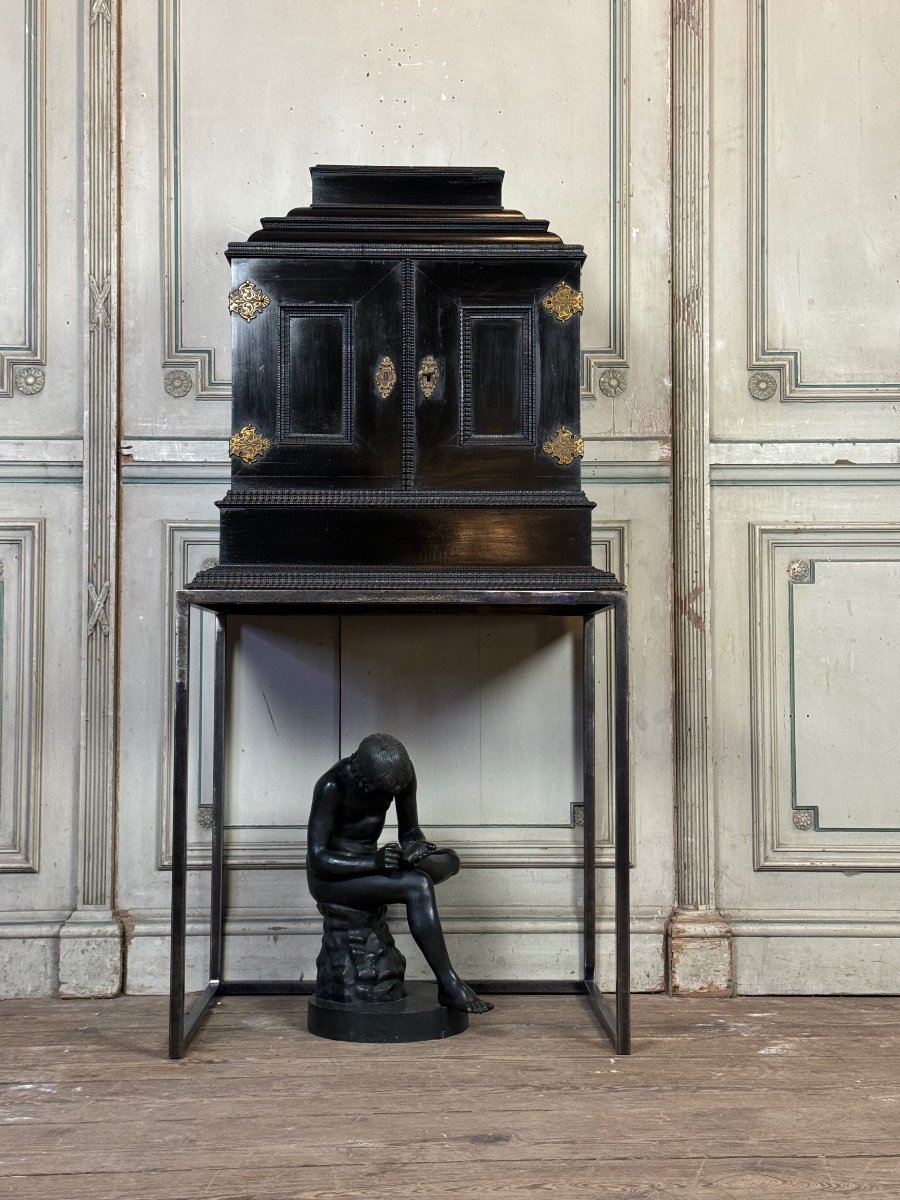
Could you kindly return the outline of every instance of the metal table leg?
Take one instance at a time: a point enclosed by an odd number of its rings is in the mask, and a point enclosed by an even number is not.
[[[614,623],[615,685],[614,891],[615,895],[614,914],[616,977],[614,1010],[608,1003],[597,982],[595,966],[596,928],[596,790],[595,767],[596,740],[595,669],[595,616],[585,618],[584,641],[584,913],[584,987],[596,1016],[618,1054],[630,1054],[630,918],[629,881],[630,860],[629,806],[627,602],[624,595],[612,600],[612,618]]]
[[[209,982],[219,987],[223,978],[224,922],[225,904],[224,833],[225,799],[224,795],[227,631],[227,614],[216,613],[216,624],[214,677],[213,756],[212,795],[213,817],[211,851]]]
[[[188,733],[189,717],[190,603],[180,594],[176,601],[175,634],[175,678],[173,752],[171,942],[169,1012],[169,1057],[182,1058],[185,1048],[184,1019],[186,929]]]
[[[615,935],[616,957],[616,1048],[619,1054],[631,1054],[630,981],[630,768],[629,745],[629,662],[627,596],[618,596],[613,608],[615,651]]]
[[[187,805],[191,604],[181,593],[176,601],[176,674],[173,763],[173,855],[169,1043],[169,1058],[181,1058],[215,999],[222,991],[224,912],[224,774],[227,618],[221,612],[216,615],[214,706],[213,819],[211,857],[210,945],[208,982],[185,1015],[187,840]]]
[[[595,692],[596,646],[595,616],[585,617],[583,628],[583,739],[582,743],[583,763],[583,978],[590,996],[595,985],[596,967],[597,898],[596,891],[596,700]],[[612,1031],[607,1029],[608,1034],[612,1038]]]

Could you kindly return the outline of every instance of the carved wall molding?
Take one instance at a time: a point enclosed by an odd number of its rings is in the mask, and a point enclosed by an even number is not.
[[[827,600],[826,566],[834,588],[835,573],[862,565],[869,570],[884,564],[884,606],[892,607],[900,558],[900,526],[884,524],[801,525],[794,523],[781,526],[751,525],[751,702],[754,764],[753,781],[754,857],[757,870],[900,870],[900,826],[872,820],[872,804],[865,799],[872,789],[894,788],[867,771],[867,755],[860,754],[851,794],[828,795],[805,780],[797,722],[811,708],[808,694],[802,708],[796,680],[798,661],[809,665],[809,651],[800,655],[796,640],[805,634],[802,614],[810,604],[823,605]],[[846,611],[845,645],[860,634],[876,641],[872,654],[883,655],[882,630],[854,621],[853,612]],[[837,667],[827,659],[829,646],[820,647],[823,688]],[[865,668],[864,646],[853,650],[858,671]],[[827,687],[833,703],[840,700],[836,679]],[[815,731],[816,744],[828,735],[823,724]],[[807,602],[798,613],[798,594]],[[846,814],[836,821],[836,811]]]
[[[109,636],[109,621],[107,613],[107,607],[110,595],[110,583],[108,579],[99,589],[90,581],[87,586],[90,611],[88,616],[87,633],[89,639],[99,626],[103,636]]]
[[[116,697],[116,592],[118,413],[117,409],[118,339],[118,0],[95,0],[86,12],[84,85],[85,167],[86,324],[89,332],[85,359],[84,462],[84,635],[82,695],[82,764],[80,789],[79,908],[112,911],[115,819]]]
[[[748,176],[749,180],[748,221],[749,325],[748,367],[752,371],[773,371],[780,377],[782,402],[831,403],[836,401],[883,402],[900,398],[900,380],[888,380],[876,384],[850,381],[809,380],[802,377],[802,350],[773,346],[768,324],[767,245],[769,220],[767,196],[767,132],[769,124],[766,66],[769,0],[747,0],[748,38]],[[751,387],[751,392],[758,399],[769,399],[772,394],[758,397]]]
[[[202,400],[230,400],[231,380],[219,373],[215,347],[205,348],[186,345],[182,325],[183,298],[182,293],[183,247],[181,216],[182,181],[181,177],[182,153],[179,113],[182,86],[179,0],[158,0],[160,37],[160,123],[163,145],[161,181],[163,251],[166,267],[163,280],[164,334],[165,342],[162,366],[166,368],[181,368],[197,372],[196,398]],[[227,323],[223,323],[220,343],[231,335]],[[228,275],[223,273],[223,295],[227,290]]]
[[[708,17],[706,0],[677,5],[673,14],[673,487],[674,529],[675,768],[678,905],[683,909],[704,910],[715,907],[711,843],[711,776],[707,731],[709,712],[708,677],[709,647],[709,407],[706,332],[708,325],[708,52]]]
[[[627,389],[628,376],[626,371],[613,368],[605,368],[599,372],[597,379],[597,387],[602,394],[611,399],[615,399],[622,395]]]
[[[766,401],[773,398],[777,394],[778,388],[778,382],[775,376],[768,372],[757,372],[749,376],[748,383],[748,391],[753,398],[762,401]]]
[[[164,378],[164,390],[170,395],[177,398],[182,398],[190,392],[193,386],[193,379],[189,373],[179,368],[165,373]]]
[[[543,932],[581,933],[581,919],[572,912],[571,905],[493,905],[488,909],[469,906],[444,904],[441,909],[441,924],[449,931],[460,933],[510,933],[539,934]],[[322,932],[322,918],[316,909],[299,905],[291,910],[270,905],[263,908],[230,910],[226,927],[229,936],[310,936],[320,943]],[[135,911],[134,937],[169,937],[170,915],[156,910]],[[658,908],[631,906],[631,931],[633,935],[660,935],[664,924]],[[209,920],[202,913],[193,911],[188,914],[187,932],[188,938],[209,936]],[[604,905],[598,912],[598,933],[611,936],[614,932],[613,913]],[[4,934],[0,924],[0,938]]]
[[[23,153],[21,168],[25,234],[25,273],[21,283],[23,298],[23,336],[6,341],[0,329],[0,398],[12,397],[15,368],[44,362],[46,335],[46,265],[47,261],[46,232],[46,92],[47,0],[24,0],[24,12],[21,27],[25,29],[24,95],[25,125],[21,140]],[[11,162],[4,169],[16,169]]]
[[[18,368],[14,376],[15,387],[21,394],[29,396],[39,394],[45,386],[45,372],[38,367]]]
[[[40,757],[42,736],[43,644],[45,550],[44,519],[0,524],[0,635],[3,651],[0,657],[0,860],[0,872],[37,872],[39,863],[40,786]]]
[[[582,349],[582,391],[588,399],[593,395],[600,375],[608,367],[628,367],[628,340],[630,309],[629,289],[631,241],[629,219],[630,169],[631,156],[630,133],[631,78],[630,55],[631,0],[610,0],[610,57],[609,61],[610,101],[609,147],[610,155],[609,202],[610,243],[609,248],[609,321],[607,341],[603,347]]]

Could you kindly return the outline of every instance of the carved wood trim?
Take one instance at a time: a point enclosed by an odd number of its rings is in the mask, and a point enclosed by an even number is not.
[[[80,792],[79,907],[111,910],[113,902],[116,733],[116,551],[118,531],[117,495],[118,395],[118,152],[119,130],[118,0],[97,0],[86,10],[85,41],[85,298],[87,337],[84,424],[84,498],[82,748]]]
[[[23,282],[24,316],[24,338],[19,342],[0,343],[0,398],[8,398],[14,395],[14,376],[18,367],[44,363],[46,332],[46,267],[47,261],[46,232],[46,84],[47,0],[25,0],[25,127],[22,133],[23,155],[21,187],[25,206],[25,278]]]
[[[0,563],[0,621],[4,654],[0,658],[0,689],[6,702],[1,707],[0,730],[0,872],[36,872],[39,868],[41,756],[43,709],[43,650],[45,551],[45,519],[0,524],[0,545],[7,546],[15,568]]]
[[[675,726],[675,774],[677,890],[679,908],[704,910],[714,907],[711,849],[711,781],[707,726],[709,707],[707,671],[709,658],[709,412],[706,331],[708,327],[708,88],[708,0],[684,0],[673,8],[673,255],[673,495]]]
[[[768,326],[767,248],[768,205],[767,200],[767,113],[766,68],[768,0],[747,0],[748,42],[747,126],[748,130],[748,236],[747,257],[749,286],[748,367],[750,371],[772,371],[780,378],[782,402],[831,403],[840,401],[885,403],[900,397],[900,383],[893,381],[874,383],[803,380],[801,349],[771,347]]]

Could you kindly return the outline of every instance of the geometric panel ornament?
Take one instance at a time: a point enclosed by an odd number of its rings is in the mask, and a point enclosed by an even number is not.
[[[835,71],[842,71],[848,40],[854,38],[856,5],[829,4],[831,19],[824,23],[816,6],[784,5],[773,0],[748,0],[748,184],[749,344],[750,394],[760,401],[780,397],[784,403],[889,403],[900,398],[900,372],[895,343],[899,252],[891,233],[900,147],[873,116],[891,104],[897,86],[892,65],[900,48],[900,29],[893,4],[867,7],[867,33],[861,38],[859,70],[834,89]],[[836,202],[832,164],[853,157],[854,171]],[[796,113],[815,113],[820,126],[829,130],[827,145],[804,133],[804,121],[791,118]],[[818,54],[810,60],[795,51],[815,35]],[[864,268],[865,258],[873,246],[880,246],[877,271]],[[866,327],[857,338],[851,334],[855,323]],[[853,211],[854,221],[848,224],[843,212]],[[792,282],[785,280],[789,262]]]
[[[35,872],[38,868],[39,790],[42,705],[42,644],[44,581],[44,520],[0,524],[0,872]]]
[[[753,527],[751,554],[752,708],[753,712],[755,864],[758,870],[900,870],[900,744],[895,733],[900,724],[900,691],[895,684],[900,657],[900,525]]]

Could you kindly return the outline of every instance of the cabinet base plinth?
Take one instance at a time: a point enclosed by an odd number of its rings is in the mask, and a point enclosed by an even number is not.
[[[226,508],[221,517],[221,562],[226,563],[310,563],[346,566],[361,563],[377,566],[482,567],[501,568],[508,565],[545,567],[590,565],[590,508],[582,507],[514,509],[508,508],[355,509],[299,508],[281,510],[272,506],[256,508]]]

